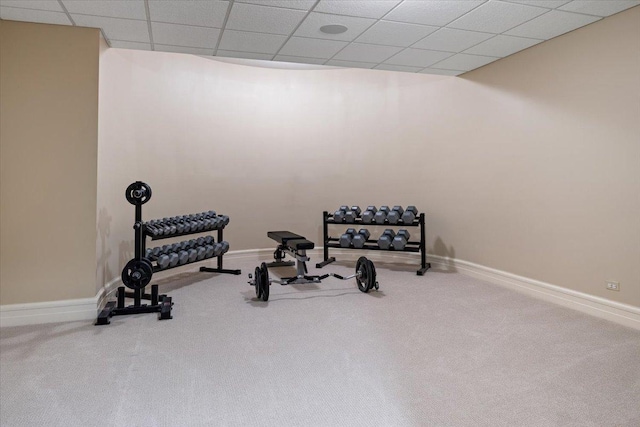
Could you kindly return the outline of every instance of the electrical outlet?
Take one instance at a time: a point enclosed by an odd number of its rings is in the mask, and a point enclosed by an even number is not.
[[[609,290],[616,291],[620,291],[620,283],[618,282],[610,281],[606,281],[606,288]]]

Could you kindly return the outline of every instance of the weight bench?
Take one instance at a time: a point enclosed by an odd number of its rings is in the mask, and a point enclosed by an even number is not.
[[[373,288],[379,289],[374,264],[365,257],[360,257],[357,262],[355,274],[345,277],[334,273],[330,273],[320,276],[308,274],[306,262],[310,260],[305,250],[313,249],[316,245],[302,236],[288,231],[271,231],[267,233],[268,237],[279,243],[274,255],[275,261],[268,264],[263,262],[260,266],[255,268],[254,275],[249,274],[249,284],[255,287],[257,297],[267,302],[269,295],[269,286],[273,283],[278,283],[282,285],[319,283],[324,279],[330,276],[343,280],[356,279],[358,287],[361,291],[366,293]],[[290,266],[294,265],[294,261],[283,261],[287,253],[296,259],[296,276],[278,279],[269,279],[268,267]]]
[[[295,277],[284,279],[288,283],[281,283],[284,285],[292,283],[304,284],[305,283],[318,283],[324,278],[328,277],[328,275],[320,276],[307,276],[308,271],[305,263],[310,260],[306,254],[306,250],[315,248],[315,244],[302,236],[288,231],[271,231],[267,233],[268,237],[279,243],[274,255],[275,261],[267,264],[267,267],[291,266],[296,265],[297,275]],[[284,261],[284,258],[287,253],[294,257],[297,261]]]

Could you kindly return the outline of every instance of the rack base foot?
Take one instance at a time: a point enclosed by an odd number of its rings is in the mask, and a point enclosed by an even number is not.
[[[316,268],[321,268],[335,261],[336,261],[335,257],[331,257],[326,260],[316,264]]]
[[[158,295],[157,285],[152,285],[152,294],[143,294],[139,297],[152,300],[152,304],[136,304],[124,307],[124,297],[132,294],[126,293],[123,288],[118,288],[118,302],[114,301],[107,302],[105,306],[98,315],[95,325],[106,325],[110,324],[110,318],[119,315],[126,315],[158,312],[158,320],[172,319],[171,313],[173,304],[172,298],[165,295]]]
[[[431,264],[430,263],[426,263],[424,268],[417,270],[417,275],[420,276],[424,275],[424,274],[427,270],[431,268]]]
[[[238,269],[233,270],[231,269],[213,268],[207,267],[200,267],[199,271],[203,272],[220,273],[227,274],[240,275],[242,270]]]

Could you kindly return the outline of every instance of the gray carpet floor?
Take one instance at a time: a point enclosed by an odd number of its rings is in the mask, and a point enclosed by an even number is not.
[[[364,294],[351,282],[328,279],[320,285],[272,286],[269,302],[257,301],[245,275],[257,265],[253,260],[227,260],[226,268],[243,268],[243,276],[185,273],[161,282],[161,291],[171,294],[175,302],[172,320],[158,321],[155,314],[114,317],[111,325],[98,327],[86,321],[0,329],[0,424],[4,426],[524,426],[640,426],[640,332],[455,273],[433,269],[421,277],[415,275],[415,268],[376,263],[381,291]],[[354,263],[344,261],[322,269],[349,275]],[[272,275],[290,275],[292,268],[272,269]]]

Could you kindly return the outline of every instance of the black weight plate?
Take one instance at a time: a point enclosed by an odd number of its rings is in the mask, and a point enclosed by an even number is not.
[[[142,263],[146,263],[149,270],[153,272],[153,265],[151,261],[148,258],[144,257],[141,260]]]
[[[367,292],[375,287],[376,281],[376,274],[375,267],[372,261],[367,259],[366,265],[368,272],[367,280],[368,278],[367,287]]]
[[[260,284],[262,277],[261,272],[259,267],[256,267],[254,273],[254,284],[256,295],[257,298],[261,298],[262,294],[261,288],[261,284]]]
[[[127,263],[122,272],[122,281],[128,288],[136,290],[144,288],[151,280],[153,269],[151,264],[147,259],[138,260],[132,259]]]
[[[136,181],[128,186],[125,192],[125,196],[127,200],[130,203],[134,205],[141,205],[149,201],[151,197],[152,193],[150,186],[145,183],[140,181]]]
[[[375,267],[373,262],[371,261],[369,261],[372,272],[372,276],[373,278],[372,283],[373,289],[374,287],[377,291],[379,288],[379,286],[377,282],[377,275]]]
[[[356,265],[356,275],[360,272],[360,276],[356,276],[356,279],[359,290],[366,293],[368,290],[366,287],[367,277],[368,273],[366,268],[367,258],[363,256],[358,259]]]
[[[270,286],[268,270],[266,263],[263,262],[261,265],[261,272],[262,294],[262,299],[263,301],[267,301],[269,297]]]

